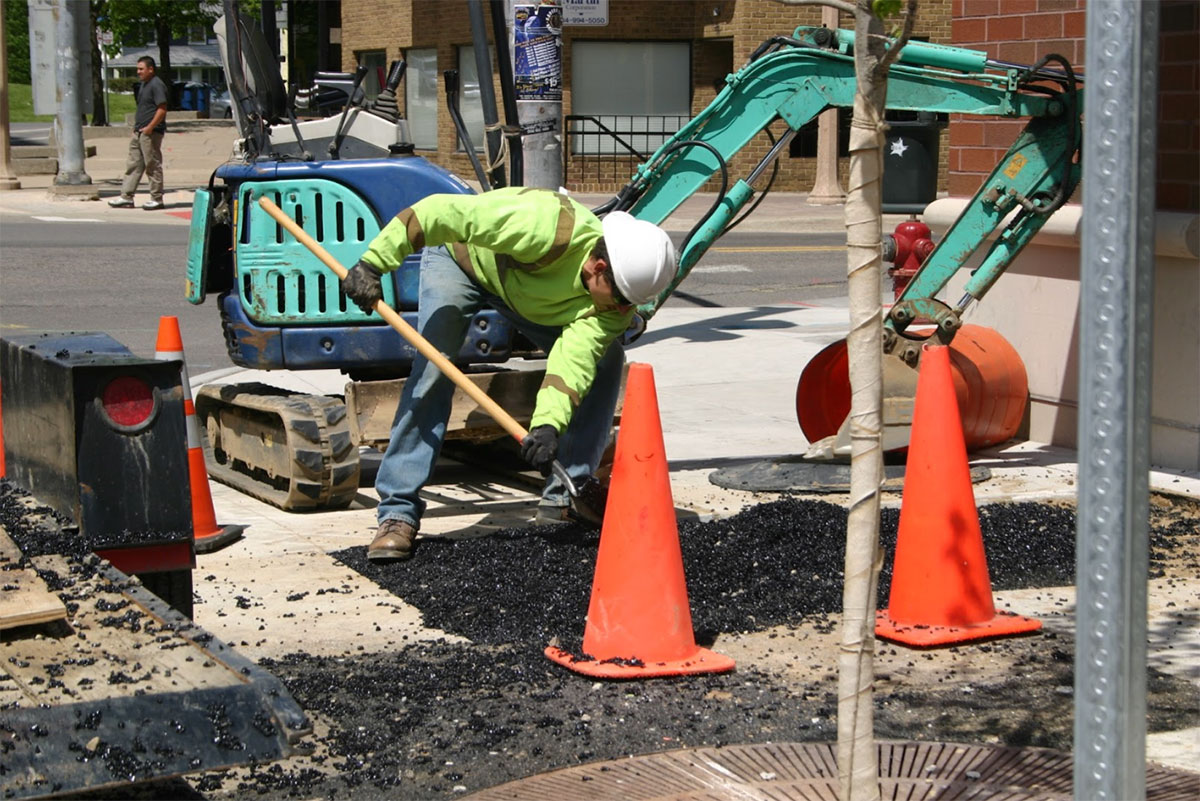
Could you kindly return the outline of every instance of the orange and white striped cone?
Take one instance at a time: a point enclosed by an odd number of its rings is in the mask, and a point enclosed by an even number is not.
[[[178,318],[174,316],[162,316],[160,322],[157,337],[155,358],[159,360],[179,360],[181,364],[181,377],[185,408],[190,489],[191,493],[195,551],[202,554],[212,552],[241,538],[246,526],[233,524],[223,525],[217,523],[209,485],[202,444],[187,370]]]

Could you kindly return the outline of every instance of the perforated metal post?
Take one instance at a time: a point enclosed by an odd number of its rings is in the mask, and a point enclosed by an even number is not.
[[[1079,471],[1074,796],[1081,801],[1145,799],[1146,628],[1148,559],[1148,475],[1155,172],[1158,6],[1155,0],[1093,0],[1087,4],[1087,122],[1084,129],[1083,213],[1081,258]]]

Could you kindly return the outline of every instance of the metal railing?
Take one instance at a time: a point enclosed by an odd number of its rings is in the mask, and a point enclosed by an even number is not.
[[[564,120],[564,132],[567,146],[563,148],[563,173],[568,185],[583,191],[619,186],[627,181],[638,164],[643,162],[691,118],[687,115],[565,115]]]

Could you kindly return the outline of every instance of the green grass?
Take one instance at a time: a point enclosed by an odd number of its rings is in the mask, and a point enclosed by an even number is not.
[[[30,84],[8,84],[8,95],[10,122],[50,122],[54,120],[54,115],[35,115],[33,111],[32,88]],[[123,124],[126,114],[136,112],[136,101],[132,95],[115,94],[110,92],[108,96],[109,119],[112,124]]]

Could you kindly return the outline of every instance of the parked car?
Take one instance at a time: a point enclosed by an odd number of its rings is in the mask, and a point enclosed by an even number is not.
[[[226,89],[213,95],[209,104],[209,113],[210,119],[232,119],[232,101],[229,90]]]

